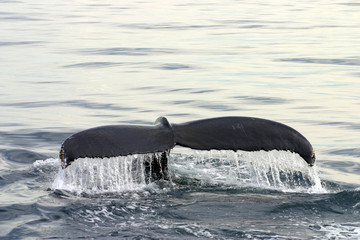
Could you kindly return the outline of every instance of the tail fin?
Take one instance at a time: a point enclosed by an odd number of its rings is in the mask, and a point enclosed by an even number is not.
[[[182,146],[194,149],[205,150],[217,149],[218,150],[235,150],[256,151],[263,150],[267,151],[274,150],[286,150],[297,153],[311,166],[315,163],[315,157],[312,147],[308,140],[298,132],[292,128],[280,123],[263,119],[247,117],[221,117],[194,121],[181,124],[172,124],[176,144]]]
[[[71,162],[78,158],[89,157],[97,157],[102,158],[107,157],[124,156],[132,154],[138,154],[160,152],[167,152],[175,146],[173,132],[169,123],[166,118],[160,116],[156,121],[154,126],[130,125],[103,126],[89,129],[75,134],[66,139],[61,147],[60,156],[63,168],[71,164]]]
[[[312,146],[307,139],[294,129],[281,123],[263,119],[247,117],[226,117],[206,119],[179,124],[174,124],[170,125],[166,118],[160,117],[156,121],[154,126],[130,125],[103,126],[90,129],[74,134],[64,141],[60,153],[63,168],[71,164],[75,159],[85,157],[97,157],[102,158],[107,157],[124,156],[132,154],[138,154],[160,152],[167,152],[176,145],[202,150],[209,150],[213,149],[222,150],[233,150],[256,151],[263,150],[267,151],[274,150],[286,150],[297,153],[311,166],[315,163],[315,157]]]

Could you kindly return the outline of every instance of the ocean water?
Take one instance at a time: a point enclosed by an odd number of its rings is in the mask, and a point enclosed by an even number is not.
[[[360,239],[360,3],[349,0],[287,1],[283,0],[263,1],[232,0],[216,1],[127,1],[104,0],[48,1],[3,0],[0,4],[0,239],[282,239]],[[317,155],[315,166],[311,168],[296,154],[274,151],[266,152],[197,151],[176,147],[169,155],[170,180],[146,183],[141,167],[134,172],[133,165],[141,166],[146,154],[104,159],[79,159],[69,168],[61,170],[58,154],[62,142],[73,133],[96,126],[115,124],[152,124],[158,116],[165,116],[173,123],[223,116],[251,116],[279,121],[298,130],[312,143]]]

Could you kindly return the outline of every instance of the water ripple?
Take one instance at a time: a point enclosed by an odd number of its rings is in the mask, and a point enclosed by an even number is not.
[[[278,213],[292,212],[296,212],[297,209],[299,213],[310,214],[315,214],[324,215],[333,213],[338,214],[343,214],[346,212],[351,212],[355,214],[358,212],[354,207],[360,200],[360,191],[343,191],[338,193],[329,195],[324,194],[317,197],[318,199],[307,200],[306,197],[301,196],[296,202],[290,202],[281,204],[274,209],[273,212]]]
[[[158,55],[159,54],[173,54],[177,51],[175,49],[163,48],[137,48],[117,47],[119,48],[114,48],[94,49],[87,49],[80,51],[85,54],[100,55],[118,55],[137,56],[142,56],[154,54]]]
[[[341,65],[360,66],[360,59],[358,58],[350,58],[336,59],[332,59],[310,58],[286,58],[282,59],[279,59],[280,61],[289,62],[308,63],[323,64]]]
[[[353,129],[358,130],[360,129],[360,125],[359,123],[347,122],[339,122],[323,121],[308,121],[314,124],[323,125],[328,125],[339,126],[345,128],[355,130]]]
[[[257,96],[259,97],[245,96],[237,96],[234,98],[241,99],[252,104],[282,104],[289,103],[290,101],[290,100],[282,98],[276,97],[265,97]]]
[[[73,133],[71,132],[67,132],[63,130],[60,132],[49,132],[45,131],[37,132],[29,132],[29,130],[21,130],[23,131],[5,132],[0,132],[0,136],[1,144],[5,145],[16,141],[18,147],[25,148],[32,148],[32,149],[48,147],[49,146],[53,149],[57,149],[61,142]],[[10,154],[17,154],[15,151]],[[22,153],[30,154],[31,153],[24,152]],[[57,152],[54,153],[57,155]],[[22,150],[17,150],[20,151]],[[36,154],[38,153],[33,153]]]
[[[178,25],[173,23],[155,24],[148,24],[144,23],[142,24],[127,24],[119,25],[119,27],[130,28],[134,29],[151,30],[193,30],[202,29],[217,28],[221,28],[224,26],[222,25]]]
[[[73,64],[61,66],[64,68],[98,68],[111,67],[120,65],[124,65],[124,63],[116,62],[85,62],[83,63]]]
[[[168,91],[170,92],[187,92],[192,90],[192,88],[175,88],[177,89],[172,89]]]
[[[229,106],[220,102],[214,101],[215,102],[205,101],[197,101],[197,103],[194,103],[195,106],[202,109],[216,110],[221,111],[235,111],[239,110],[239,109]]]
[[[13,15],[15,16],[0,17],[0,20],[7,21],[42,21],[45,19],[36,18],[32,17],[20,16]]]
[[[0,150],[0,152],[7,160],[20,163],[32,163],[36,160],[40,159],[44,159],[48,156],[31,151],[20,149],[14,149],[10,150]]]
[[[209,93],[216,92],[220,89],[206,89],[202,90],[199,90],[191,92],[190,93],[196,94]]]
[[[15,41],[13,42],[0,42],[0,47],[5,46],[10,46],[25,45],[33,45],[45,43],[42,41],[19,41],[15,42]]]
[[[181,100],[177,101],[173,101],[172,103],[176,105],[187,104],[192,103],[195,101],[193,100]]]
[[[189,65],[180,64],[176,63],[166,63],[168,64],[163,64],[158,67],[159,69],[168,70],[173,70],[186,69],[190,69],[195,68]]]
[[[67,106],[72,106],[84,108],[89,109],[100,109],[105,110],[107,109],[119,111],[126,110],[135,110],[136,108],[123,107],[110,103],[100,103],[83,100],[70,100],[68,101],[41,101],[27,102],[5,103],[0,103],[0,106],[10,106],[24,108],[32,108],[45,107],[49,107],[58,105]]]
[[[329,154],[339,155],[343,155],[350,156],[359,157],[360,159],[360,148],[349,148],[345,149],[341,149],[330,151]]]
[[[350,2],[348,3],[337,3],[340,5],[355,6],[360,6],[360,3],[354,2]]]

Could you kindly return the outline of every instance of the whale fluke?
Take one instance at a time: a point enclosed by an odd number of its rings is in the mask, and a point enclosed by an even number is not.
[[[164,117],[159,117],[153,126],[135,125],[120,125],[96,127],[75,134],[66,139],[62,145],[60,152],[60,158],[62,162],[62,167],[65,168],[78,158],[100,158],[122,156],[136,154],[157,153],[162,153],[160,158],[155,154],[151,163],[144,163],[147,170],[153,171],[152,175],[156,178],[167,178],[168,166],[167,158],[169,151],[177,145],[200,150],[233,150],[256,151],[263,150],[267,151],[276,150],[290,151],[298,154],[312,167],[316,158],[312,147],[309,141],[302,135],[294,129],[286,125],[273,121],[264,119],[248,117],[225,117],[206,119],[179,124],[169,124],[168,120]]]
[[[264,119],[248,117],[222,117],[200,120],[179,124],[172,124],[176,144],[194,149],[203,150],[209,150],[213,149],[220,150],[233,150],[256,151],[263,150],[267,151],[276,150],[280,150],[289,151],[297,153],[311,166],[315,163],[315,157],[312,146],[306,138],[294,129],[286,125],[273,121]]]
[[[66,139],[62,145],[60,152],[60,156],[62,163],[62,167],[64,168],[71,164],[71,162],[79,158],[83,158],[87,157],[94,158],[100,158],[122,156],[134,154],[140,154],[170,151],[175,145],[173,132],[169,123],[165,117],[159,117],[156,121],[154,126],[132,125],[123,125],[105,126],[97,127],[82,131],[75,134]]]

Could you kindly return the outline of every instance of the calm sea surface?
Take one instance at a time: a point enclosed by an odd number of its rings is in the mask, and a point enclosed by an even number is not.
[[[283,0],[265,1],[211,0],[191,1],[122,1],[108,0],[44,1],[2,0],[0,7],[0,239],[75,239],[79,238],[120,239],[338,239],[360,239],[360,3],[349,0],[287,1]],[[284,152],[229,152],[223,151],[197,152],[177,147],[170,155],[171,180],[150,183],[130,182],[123,178],[128,160],[138,161],[142,156],[123,158],[80,160],[64,171],[60,170],[59,150],[62,142],[74,132],[101,125],[120,124],[152,124],[158,116],[165,116],[173,123],[220,116],[249,116],[270,119],[284,123],[298,130],[312,143],[317,155],[316,166],[310,169],[298,155]],[[104,170],[96,175],[94,168]]]

